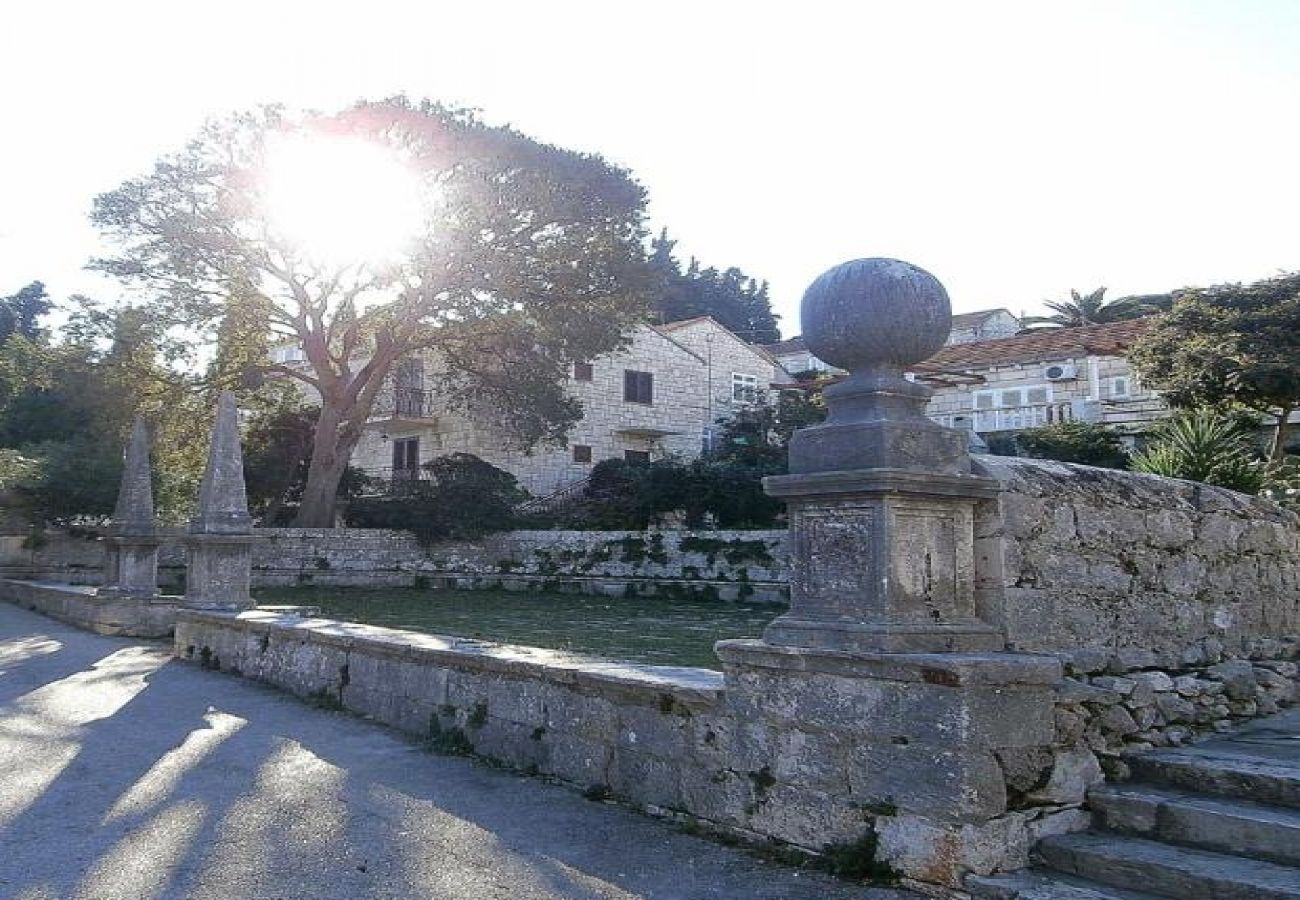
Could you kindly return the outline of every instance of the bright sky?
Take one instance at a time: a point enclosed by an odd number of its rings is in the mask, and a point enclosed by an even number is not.
[[[0,40],[0,294],[43,279],[57,298],[76,291],[112,297],[114,285],[80,269],[98,243],[86,217],[92,199],[184,142],[207,117],[269,101],[327,110],[399,92],[480,107],[487,117],[559,145],[598,152],[632,170],[651,192],[653,224],[668,226],[685,254],[768,278],[787,335],[798,332],[798,299],[808,282],[828,266],[859,256],[896,256],[929,269],[947,285],[957,312],[1002,305],[1020,313],[1048,300],[1105,284],[1111,296],[1264,277],[1300,264],[1300,0],[1037,0],[722,2],[445,2],[229,0],[200,7],[168,0],[58,2],[9,4]]]

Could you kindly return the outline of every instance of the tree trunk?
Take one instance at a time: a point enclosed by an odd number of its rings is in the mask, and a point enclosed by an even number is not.
[[[1293,409],[1285,406],[1278,415],[1272,445],[1270,449],[1269,458],[1271,463],[1280,463],[1285,455],[1285,451],[1290,432],[1290,427],[1289,419]]]
[[[360,434],[353,429],[342,427],[340,411],[328,401],[324,401],[320,417],[315,426],[312,455],[300,508],[294,523],[296,527],[329,528],[334,526],[335,504],[339,486]]]

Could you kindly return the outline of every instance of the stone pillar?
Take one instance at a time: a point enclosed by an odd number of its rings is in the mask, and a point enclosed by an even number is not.
[[[256,540],[247,506],[237,410],[233,394],[224,391],[220,398],[196,515],[190,522],[185,542],[187,549],[187,579],[183,605],[190,608],[230,610],[250,609],[256,605],[250,594],[252,545]]]
[[[997,482],[972,473],[965,433],[939,426],[924,415],[930,389],[903,374],[944,345],[952,318],[947,293],[933,275],[896,259],[861,259],[833,268],[812,283],[802,301],[802,331],[810,352],[850,374],[825,392],[829,413],[826,423],[797,431],[790,444],[789,474],[766,479],[766,491],[788,503],[792,553],[790,610],[767,627],[762,641],[723,641],[717,647],[727,678],[727,699],[738,717],[779,733],[793,729],[821,742],[850,766],[848,796],[820,794],[815,788],[816,760],[787,766],[785,822],[820,823],[823,843],[847,843],[868,821],[879,861],[915,883],[959,888],[965,874],[1024,864],[1027,839],[1009,808],[1002,761],[1049,746],[1053,738],[1052,687],[1061,675],[1056,659],[1004,653],[1005,636],[975,614],[974,507],[997,494]]]
[[[142,418],[136,418],[126,453],[119,493],[108,533],[104,540],[106,556],[105,583],[97,592],[100,596],[147,599],[160,595],[157,580],[158,549],[161,541],[156,532],[152,491],[148,427]]]

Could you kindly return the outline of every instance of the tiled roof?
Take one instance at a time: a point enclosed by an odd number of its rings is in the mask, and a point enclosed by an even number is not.
[[[1147,318],[1071,328],[1038,328],[1013,336],[945,346],[926,361],[914,367],[917,372],[958,371],[1001,365],[1091,355],[1119,355],[1150,327],[1152,319]]]
[[[716,322],[711,316],[698,316],[692,318],[670,322],[659,325],[653,325],[654,328],[662,332],[671,332],[690,325],[706,321],[713,321],[721,327],[725,327]]]
[[[772,344],[762,345],[764,350],[773,355],[780,355],[790,353],[805,352],[807,348],[801,336],[796,337]]]

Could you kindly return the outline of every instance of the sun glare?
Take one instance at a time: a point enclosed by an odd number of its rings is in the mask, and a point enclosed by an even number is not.
[[[429,196],[417,175],[387,148],[363,139],[305,135],[281,138],[267,147],[265,170],[265,209],[270,227],[282,239],[295,245],[302,253],[322,264],[339,265],[383,262],[395,258],[423,228]]]

